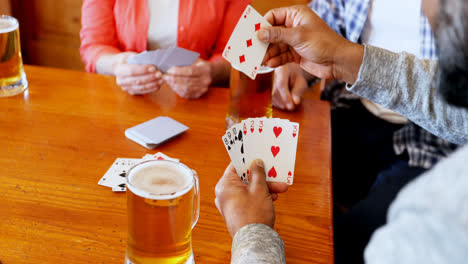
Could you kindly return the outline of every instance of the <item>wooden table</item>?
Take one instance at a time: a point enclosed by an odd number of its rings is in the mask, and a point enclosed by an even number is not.
[[[123,263],[126,240],[126,198],[124,193],[114,193],[108,188],[96,184],[117,157],[139,158],[148,153],[160,151],[181,161],[199,172],[201,193],[201,206],[200,219],[193,233],[193,246],[196,263],[229,263],[231,240],[223,221],[214,204],[214,187],[229,162],[229,158],[220,139],[225,132],[224,121],[228,99],[228,88],[214,88],[200,100],[187,100],[179,98],[167,88],[147,96],[131,96],[120,90],[112,77],[48,68],[26,66],[26,73],[30,84],[28,92],[14,97],[0,99],[0,264],[37,263]],[[305,96],[301,109],[293,113],[274,111],[274,116],[300,122],[301,128],[298,147],[294,185],[275,202],[277,215],[275,228],[282,237],[286,245],[287,263],[333,263],[330,141],[329,104],[313,99],[310,93]],[[124,129],[160,115],[169,116],[189,126],[189,130],[179,137],[151,151],[124,137]]]

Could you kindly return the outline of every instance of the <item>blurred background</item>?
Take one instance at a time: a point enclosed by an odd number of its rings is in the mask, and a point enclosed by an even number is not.
[[[53,67],[70,69],[84,71],[84,66],[81,60],[79,51],[80,43],[79,33],[81,25],[81,10],[82,0],[0,0],[0,14],[12,15],[18,19],[20,23],[20,29],[23,59],[25,64],[39,65]],[[269,10],[276,7],[300,4],[307,4],[309,0],[252,0],[252,6],[258,10],[261,14],[265,14]]]

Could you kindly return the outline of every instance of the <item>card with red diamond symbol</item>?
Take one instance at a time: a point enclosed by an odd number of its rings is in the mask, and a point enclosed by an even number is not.
[[[232,66],[246,74],[252,79],[255,79],[258,71],[259,70],[269,44],[262,42],[258,39],[257,34],[260,28],[271,27],[271,24],[250,5],[248,5],[244,11],[237,24],[223,52],[223,57],[230,62]]]
[[[250,176],[250,166],[253,161],[257,159],[263,160],[265,167],[266,181],[277,182],[283,182],[291,185],[293,184],[296,153],[299,135],[299,124],[285,119],[262,117],[264,118],[250,118],[243,121],[230,127],[222,138],[223,142],[234,167],[242,182],[248,184]]]

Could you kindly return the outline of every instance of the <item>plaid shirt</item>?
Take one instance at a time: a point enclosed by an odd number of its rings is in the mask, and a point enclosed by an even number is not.
[[[406,151],[409,157],[409,165],[415,167],[430,168],[440,160],[447,156],[457,148],[457,145],[449,142],[437,137],[413,123],[411,121],[401,129],[395,132],[393,137],[394,149],[397,155],[403,154]],[[361,43],[361,35],[366,21],[368,17],[368,12],[371,0],[313,0],[309,5],[331,28],[349,40],[357,43]],[[420,37],[421,41],[419,58],[435,60],[438,59],[434,39],[430,25],[426,17],[421,10],[420,23]]]

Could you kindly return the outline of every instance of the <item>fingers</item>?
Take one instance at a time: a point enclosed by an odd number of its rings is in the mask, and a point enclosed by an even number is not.
[[[288,185],[288,184],[281,182],[269,182],[267,183],[270,193],[283,193],[287,191],[289,186]]]
[[[267,64],[270,67],[275,68],[282,65],[292,62],[299,63],[300,61],[300,57],[296,52],[296,51],[289,46],[285,44],[272,44],[274,45],[270,45],[263,60],[263,64]]]
[[[125,64],[121,64],[116,68],[115,73],[116,76],[124,77],[128,76],[132,76],[145,75],[151,73],[155,73],[157,68],[152,65],[143,65],[131,64],[127,64],[123,63]]]
[[[163,78],[171,88],[175,92],[180,96],[184,98],[191,99],[195,99],[200,97],[209,90],[207,89],[211,83],[211,77],[189,77],[170,75],[164,75]]]
[[[283,25],[285,24],[287,16],[288,16],[288,10],[290,10],[290,7],[285,7],[281,8],[276,8],[271,10],[266,13],[264,17],[268,22],[274,26]]]
[[[271,193],[270,196],[271,194],[272,201],[276,201],[278,198],[278,194],[276,193]]]
[[[190,66],[178,67],[171,67],[167,72],[167,74],[178,76],[183,76],[190,77],[199,76],[200,74],[198,68],[191,65]]]
[[[160,80],[158,81],[149,83],[141,85],[134,85],[126,86],[122,86],[122,90],[126,91],[131,94],[134,95],[139,95],[154,92],[159,90],[162,84],[162,81]]]
[[[162,77],[162,75],[160,71],[156,71],[156,73],[151,73],[143,75],[135,76],[117,76],[116,80],[118,85],[121,86],[126,86],[139,85],[159,81]]]
[[[268,187],[266,183],[266,178],[264,166],[264,162],[262,160],[258,159],[253,161],[250,167],[251,173],[251,177],[249,187],[250,191],[254,192],[261,191],[268,192]]]
[[[292,45],[296,43],[291,42],[296,39],[295,29],[288,28],[282,27],[272,27],[268,28],[263,28],[259,30],[258,35],[259,40],[269,43],[284,43],[288,44],[292,46]]]
[[[290,91],[289,82],[292,73],[286,68],[288,66],[282,66],[284,67],[277,68],[275,72],[275,79],[273,95],[274,103],[277,108],[283,109],[294,110],[294,103]]]
[[[303,75],[301,71],[299,74],[298,72],[294,79],[291,92],[292,101],[293,101],[295,105],[299,105],[303,94],[307,89],[308,88],[308,84],[307,81]]]

